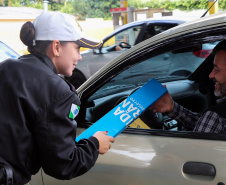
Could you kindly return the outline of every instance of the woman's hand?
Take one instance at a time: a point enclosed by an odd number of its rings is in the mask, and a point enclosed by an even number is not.
[[[101,154],[105,154],[111,147],[111,142],[112,144],[115,140],[116,139],[110,136],[107,136],[108,132],[107,131],[105,132],[97,131],[99,132],[96,132],[93,136],[97,138],[99,142],[99,153]]]

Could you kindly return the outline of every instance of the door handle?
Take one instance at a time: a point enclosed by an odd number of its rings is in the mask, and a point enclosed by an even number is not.
[[[211,164],[200,162],[186,162],[183,166],[183,172],[187,174],[194,175],[199,175],[215,177],[216,173],[216,171],[215,167]]]

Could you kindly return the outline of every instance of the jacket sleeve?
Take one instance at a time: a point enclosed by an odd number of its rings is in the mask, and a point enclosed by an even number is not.
[[[76,121],[69,118],[69,114],[72,103],[76,104],[76,95],[71,91],[58,98],[48,106],[47,106],[46,110],[40,111],[39,120],[36,124],[35,132],[35,136],[39,150],[40,162],[43,169],[47,174],[55,178],[64,180],[65,179],[69,179],[83,174],[92,168],[96,161],[98,157],[99,153],[99,144],[98,140],[94,136],[87,139],[82,140],[77,143],[75,142],[76,134],[76,129],[77,125]]]

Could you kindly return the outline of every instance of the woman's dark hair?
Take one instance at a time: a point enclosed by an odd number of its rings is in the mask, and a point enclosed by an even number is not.
[[[28,46],[27,50],[32,54],[39,53],[45,55],[48,47],[53,41],[35,41],[35,44],[33,44],[35,36],[35,29],[33,23],[32,24],[29,20],[28,22],[24,23],[22,27],[21,26],[20,37],[21,41],[27,46]],[[68,41],[60,41],[61,45],[66,45],[67,42],[70,42]]]
[[[34,40],[35,36],[35,29],[33,23],[32,24],[29,20],[28,22],[24,23],[21,29],[20,34],[20,38],[23,43],[27,46],[29,47],[27,48],[30,53],[40,53],[45,55],[48,47],[52,42],[53,41],[35,41],[35,44],[33,45]]]

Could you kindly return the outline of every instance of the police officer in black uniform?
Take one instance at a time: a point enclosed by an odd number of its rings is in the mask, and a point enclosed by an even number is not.
[[[80,101],[73,87],[61,78],[58,74],[62,74],[66,76],[71,76],[76,65],[82,58],[79,52],[79,47],[97,48],[101,47],[102,42],[89,38],[80,31],[73,16],[57,12],[45,12],[38,16],[33,23],[29,22],[25,23],[21,29],[20,37],[23,43],[28,46],[28,50],[31,54],[22,56],[18,59],[9,59],[0,64],[0,77],[1,81],[0,86],[0,115],[1,119],[0,126],[0,162],[10,165],[13,171],[14,179],[14,184],[18,185],[28,183],[32,175],[37,173],[41,167],[49,175],[58,179],[70,179],[83,174],[89,170],[95,163],[99,154],[103,154],[108,151],[114,139],[103,132],[98,132],[88,139],[81,140],[77,143],[75,143],[77,122],[74,119],[78,113],[80,105]]]

